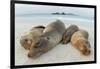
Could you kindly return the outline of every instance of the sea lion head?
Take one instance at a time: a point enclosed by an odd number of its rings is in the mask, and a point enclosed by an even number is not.
[[[90,44],[88,40],[80,40],[79,43],[79,49],[83,55],[89,55],[91,52],[90,48]]]
[[[66,30],[64,34],[63,33],[62,42],[64,44],[68,44],[66,43],[70,42],[72,36],[75,32],[79,30],[78,26],[74,25],[70,25]]]
[[[31,46],[29,52],[28,53],[28,57],[29,57],[33,58],[31,57],[35,58],[38,57],[47,51],[48,47],[48,38],[46,37],[40,37],[40,38],[36,43]]]
[[[27,35],[23,35],[25,36],[21,36],[20,42],[21,46],[25,48],[27,50],[29,50],[32,43],[33,42],[31,36]]]
[[[66,43],[70,42],[70,38],[67,33],[67,36],[66,33],[63,35],[62,42],[64,44],[68,44]],[[70,34],[70,33],[69,32],[69,34]]]

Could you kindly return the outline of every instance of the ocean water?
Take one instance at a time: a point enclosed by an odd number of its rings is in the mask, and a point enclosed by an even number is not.
[[[59,20],[72,20],[72,21],[82,21],[82,22],[94,22],[94,17],[91,16],[90,18],[89,16],[81,16],[81,15],[77,15],[72,13],[67,15],[57,15],[55,14],[54,16],[53,14],[20,14],[20,15],[17,15],[15,17],[18,18],[18,20],[23,22],[24,21],[24,22],[30,22],[34,20],[37,20],[37,21],[42,21],[42,19],[45,19],[45,20],[56,20],[56,19],[59,19]],[[71,14],[72,14],[72,15]]]

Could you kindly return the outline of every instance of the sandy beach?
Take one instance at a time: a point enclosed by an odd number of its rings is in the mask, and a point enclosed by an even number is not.
[[[31,59],[27,57],[27,53],[29,52],[22,47],[21,46],[19,40],[20,40],[20,36],[26,32],[27,32],[33,27],[39,25],[43,25],[45,26],[51,22],[55,21],[57,19],[56,17],[54,18],[49,19],[49,18],[46,19],[42,17],[43,18],[34,17],[29,18],[29,21],[27,17],[26,19],[27,19],[26,21],[25,18],[20,17],[16,17],[15,20],[15,65],[31,65],[40,64],[55,63],[62,63],[67,62],[65,63],[74,62],[90,61],[93,61],[94,59],[94,22],[92,21],[87,21],[89,20],[85,21],[79,20],[74,20],[63,18],[57,18],[60,19],[66,26],[66,28],[71,25],[74,24],[78,26],[79,28],[87,30],[89,34],[89,38],[88,40],[90,41],[91,47],[92,52],[91,53],[89,56],[85,56],[81,55],[79,51],[78,51],[74,48],[71,46],[71,43],[65,44],[66,45],[60,44],[58,45],[54,48],[41,56],[39,58],[35,59]]]

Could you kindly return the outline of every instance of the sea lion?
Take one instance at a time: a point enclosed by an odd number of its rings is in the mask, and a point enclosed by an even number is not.
[[[20,42],[21,46],[25,48],[27,50],[29,50],[31,46],[31,44],[35,44],[35,43],[39,38],[39,37],[42,33],[45,27],[43,26],[35,26],[37,27],[33,27],[28,33],[21,36]]]
[[[66,30],[63,36],[62,41],[63,44],[68,44],[66,43],[70,42],[72,36],[74,32],[78,31],[79,30],[78,26],[74,25],[70,25]]]
[[[90,46],[90,42],[89,44],[88,37],[89,35],[87,31],[83,30],[78,30],[80,31],[77,31],[72,35],[71,40],[72,46],[76,48],[78,50],[84,55],[89,55],[91,51]]]
[[[62,39],[62,37],[65,31],[65,26],[63,22],[59,20],[57,20],[53,22],[47,25],[47,26],[44,30],[41,36],[40,37],[40,38],[36,44],[35,43],[35,47],[34,45],[32,46],[31,47],[29,52],[28,53],[28,57],[32,57],[30,58],[35,57],[35,58],[38,57],[43,54],[55,47],[59,42],[60,44],[60,42]]]

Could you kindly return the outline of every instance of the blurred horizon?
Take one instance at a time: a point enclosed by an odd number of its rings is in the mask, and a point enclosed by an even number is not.
[[[94,9],[92,8],[85,8],[73,7],[69,7],[65,6],[67,7],[63,6],[64,7],[60,6],[55,6],[41,5],[35,5],[21,4],[15,4],[15,15],[17,16],[21,16],[25,15],[23,16],[30,15],[52,15],[52,13],[60,13],[60,16],[63,12],[64,13],[66,14],[62,16],[67,16],[65,15],[70,16],[78,16],[92,18],[94,17]]]

